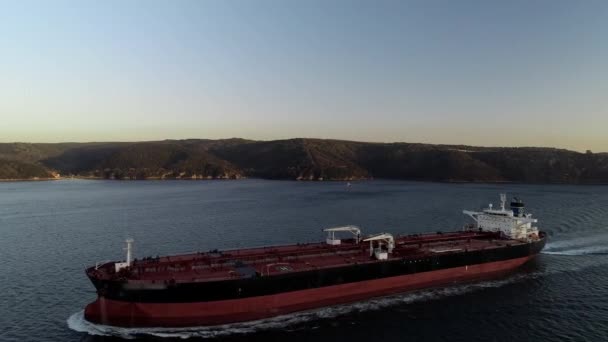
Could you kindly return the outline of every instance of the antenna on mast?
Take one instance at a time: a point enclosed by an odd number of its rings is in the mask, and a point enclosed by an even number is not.
[[[132,245],[134,241],[132,238],[127,238],[125,241],[126,244],[126,248],[122,248],[127,252],[126,257],[126,261],[124,262],[118,262],[114,264],[115,266],[115,272],[119,272],[123,269],[128,269],[132,264]]]
[[[134,241],[132,238],[128,238],[125,240],[126,244],[126,248],[123,249],[126,250],[127,254],[126,255],[126,263],[128,267],[130,267],[132,262],[132,245]]]
[[[505,193],[501,193],[500,195],[501,203],[501,210],[504,211],[505,211],[506,199],[506,195]]]

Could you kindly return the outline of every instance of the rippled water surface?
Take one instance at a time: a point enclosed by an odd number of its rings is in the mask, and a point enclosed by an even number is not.
[[[596,186],[440,184],[387,181],[356,182],[349,187],[340,182],[318,183],[251,180],[237,181],[154,181],[131,182],[67,180],[47,182],[0,183],[0,341],[118,341],[122,339],[141,339],[157,341],[215,339],[234,341],[343,341],[608,341],[608,186]],[[459,229],[467,220],[461,209],[478,209],[490,201],[497,202],[499,191],[524,198],[528,210],[538,218],[540,227],[549,233],[550,241],[543,253],[517,273],[504,279],[433,289],[248,323],[208,328],[172,329],[123,329],[93,325],[82,319],[82,308],[96,297],[94,289],[83,274],[84,267],[97,261],[123,258],[122,243],[127,236],[135,238],[135,256],[171,254],[201,250],[323,240],[321,228],[336,225],[357,224],[367,233],[386,232],[405,233]]]

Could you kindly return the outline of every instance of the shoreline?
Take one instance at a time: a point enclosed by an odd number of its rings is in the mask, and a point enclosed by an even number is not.
[[[0,179],[0,182],[42,182],[51,181],[62,180],[61,178],[57,178],[51,177],[53,178],[35,178],[15,179]]]
[[[314,183],[329,182],[327,183],[346,182],[368,182],[376,180],[383,181],[399,181],[424,183],[445,184],[478,184],[497,185],[501,184],[516,185],[559,185],[582,186],[606,186],[608,183],[564,183],[530,182],[508,181],[462,181],[446,180],[448,181],[436,180],[406,179],[390,178],[369,178],[347,179],[323,179],[319,180],[301,179],[275,179],[251,177],[229,178],[169,178],[151,177],[144,179],[110,179],[98,177],[77,177],[73,177],[26,179],[0,179],[0,183],[21,182],[38,182],[57,181],[78,180],[115,181],[119,182],[124,181],[128,182],[149,181],[228,181],[251,180],[282,181],[295,182]]]

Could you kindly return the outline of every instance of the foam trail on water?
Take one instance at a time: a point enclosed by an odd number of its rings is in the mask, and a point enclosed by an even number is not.
[[[267,330],[275,328],[280,328],[306,322],[313,317],[310,313],[306,312],[283,316],[262,320],[240,323],[206,327],[166,328],[128,328],[100,325],[89,322],[84,317],[84,311],[80,311],[70,316],[67,321],[69,328],[76,331],[87,333],[91,335],[108,336],[115,336],[127,339],[132,339],[144,335],[163,337],[179,338],[202,337],[206,338],[237,334],[243,334],[252,333],[256,331]]]
[[[542,254],[564,255],[573,256],[581,255],[604,254],[608,253],[608,234],[600,234],[602,235],[597,235],[578,238],[548,243]]]
[[[608,234],[598,234],[594,235],[569,239],[558,241],[549,241],[546,246],[546,249],[562,248],[576,246],[595,244],[599,242],[608,242]]]
[[[552,250],[544,251],[543,254],[558,255],[576,256],[585,255],[597,255],[608,254],[608,246],[591,246],[585,247],[572,249],[558,250]]]

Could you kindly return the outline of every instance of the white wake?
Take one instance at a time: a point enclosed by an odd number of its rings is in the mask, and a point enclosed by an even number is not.
[[[548,243],[543,252],[543,254],[574,256],[604,254],[608,254],[608,234],[600,234],[602,235],[597,235],[572,239],[559,241]]]
[[[608,246],[590,246],[584,247],[571,249],[559,250],[548,250],[543,252],[543,254],[558,255],[576,256],[587,255],[608,254]]]

